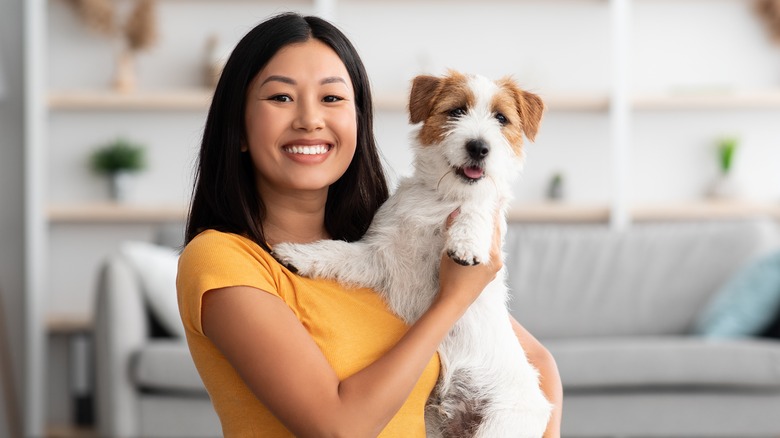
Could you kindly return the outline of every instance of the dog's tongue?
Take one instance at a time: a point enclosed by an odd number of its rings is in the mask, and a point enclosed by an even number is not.
[[[475,166],[469,166],[471,167],[467,167],[463,168],[463,173],[469,178],[474,179],[478,179],[482,177],[484,172],[482,168]]]

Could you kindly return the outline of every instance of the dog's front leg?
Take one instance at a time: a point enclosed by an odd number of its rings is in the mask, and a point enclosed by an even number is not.
[[[362,242],[349,242],[334,240],[322,240],[307,244],[280,243],[273,247],[273,255],[279,262],[295,272],[307,277],[332,279],[347,284],[364,287],[375,287],[378,280],[367,274],[379,272],[374,265],[374,252],[370,246]]]
[[[460,213],[454,220],[448,231],[447,244],[446,248],[448,256],[458,263],[467,266],[479,264],[489,261],[490,252],[494,227],[492,208],[473,208],[461,207]]]

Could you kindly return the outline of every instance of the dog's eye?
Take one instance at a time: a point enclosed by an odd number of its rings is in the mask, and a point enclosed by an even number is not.
[[[462,107],[458,107],[460,108],[456,108],[449,111],[449,116],[455,118],[456,118],[460,117],[466,114],[466,109]]]
[[[497,113],[495,116],[496,120],[503,126],[509,123],[509,121],[506,116],[505,116],[501,113]]]

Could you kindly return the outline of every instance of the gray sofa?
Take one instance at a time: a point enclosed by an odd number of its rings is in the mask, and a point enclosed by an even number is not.
[[[715,341],[691,335],[692,324],[715,292],[743,264],[780,244],[777,225],[768,219],[730,222],[635,224],[627,232],[615,232],[601,225],[553,225],[511,224],[506,243],[508,277],[513,296],[510,304],[513,314],[555,354],[565,389],[563,435],[573,437],[627,437],[780,436],[780,342],[755,339]],[[102,270],[97,310],[96,341],[98,379],[97,392],[99,435],[113,437],[218,436],[221,430],[182,339],[162,333],[145,300],[138,274],[121,255],[109,256]]]
[[[564,414],[563,433],[568,436],[611,436],[726,437],[780,436],[780,341],[754,338],[718,340],[691,335],[694,325],[716,291],[743,265],[780,245],[777,224],[767,219],[725,222],[634,224],[628,232],[613,232],[602,226],[513,225],[506,242],[508,278],[514,294],[510,306],[516,318],[545,343],[556,358],[564,385]]]

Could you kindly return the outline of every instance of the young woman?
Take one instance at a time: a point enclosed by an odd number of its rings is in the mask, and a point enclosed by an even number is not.
[[[353,47],[342,33],[322,19],[284,13],[258,25],[239,42],[228,61],[216,89],[206,123],[186,235],[186,246],[181,256],[177,284],[180,310],[192,356],[219,416],[225,437],[350,436],[425,436],[424,406],[440,372],[436,348],[452,326],[501,268],[498,231],[494,239],[493,264],[465,268],[443,256],[440,268],[440,293],[432,306],[411,328],[391,314],[374,290],[345,288],[336,283],[299,277],[278,264],[268,252],[278,242],[310,242],[321,239],[358,240],[365,233],[377,208],[389,197],[373,133],[370,89],[363,65]],[[560,382],[552,356],[515,321],[517,336],[542,375],[543,389],[557,408],[549,429],[550,437],[559,435],[561,395]]]

